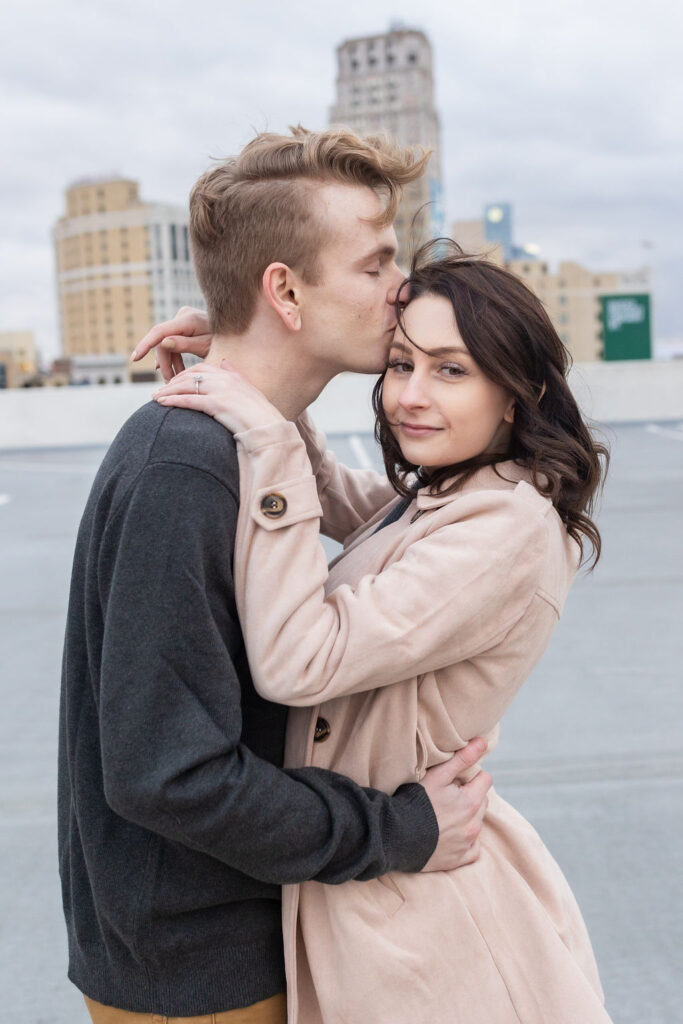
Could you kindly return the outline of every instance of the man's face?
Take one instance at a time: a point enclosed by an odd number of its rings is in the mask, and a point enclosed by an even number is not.
[[[302,285],[302,329],[300,341],[312,358],[333,374],[345,370],[367,373],[377,373],[383,371],[396,322],[393,305],[397,290],[404,276],[396,264],[396,235],[392,226],[379,227],[371,221],[383,211],[380,199],[368,187],[332,184],[323,186],[315,192],[326,239],[319,254],[318,283]]]

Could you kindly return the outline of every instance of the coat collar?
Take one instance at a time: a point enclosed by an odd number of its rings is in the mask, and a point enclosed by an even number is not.
[[[416,506],[419,511],[425,511],[441,507],[462,496],[473,491],[490,490],[511,490],[521,481],[531,482],[531,475],[528,469],[519,465],[513,461],[507,461],[491,466],[486,466],[476,472],[460,489],[450,494],[439,493],[435,494],[431,493],[428,486],[419,489],[416,494]],[[454,476],[449,483],[456,480],[458,476]]]

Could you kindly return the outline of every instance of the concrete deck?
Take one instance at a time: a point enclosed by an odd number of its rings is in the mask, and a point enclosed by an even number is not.
[[[489,761],[499,791],[532,821],[568,875],[590,928],[611,1013],[616,1024],[669,1024],[682,1019],[683,865],[680,849],[683,838],[683,535],[683,424],[671,422],[612,427],[613,466],[600,520],[605,554],[595,574],[578,580],[549,651],[505,718],[499,749]],[[57,879],[55,817],[56,731],[60,656],[71,557],[78,520],[103,449],[0,452],[0,628],[3,714],[0,724],[0,858],[3,866],[0,893],[0,989],[5,1019],[38,1024],[86,1024],[81,998],[65,978],[66,951]],[[331,437],[340,457],[356,465],[375,458],[368,435]]]

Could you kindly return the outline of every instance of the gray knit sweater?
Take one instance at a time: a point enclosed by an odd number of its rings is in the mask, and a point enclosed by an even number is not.
[[[267,998],[284,988],[278,886],[311,878],[326,883],[373,878],[390,870],[419,871],[435,847],[439,827],[423,787],[408,784],[391,797],[320,769],[281,770],[286,709],[260,699],[251,682],[233,596],[232,553],[237,514],[238,474],[234,441],[229,433],[204,414],[164,409],[152,402],[130,418],[112,445],[95,480],[80,527],[74,561],[63,661],[59,767],[59,858],[69,945],[69,977],[83,992],[99,1002],[132,1011],[184,1017],[224,1011]]]

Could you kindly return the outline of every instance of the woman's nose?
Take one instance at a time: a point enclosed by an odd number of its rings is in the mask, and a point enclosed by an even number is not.
[[[401,406],[407,409],[419,407],[424,409],[429,403],[429,397],[418,375],[413,372],[399,395],[398,401]]]

